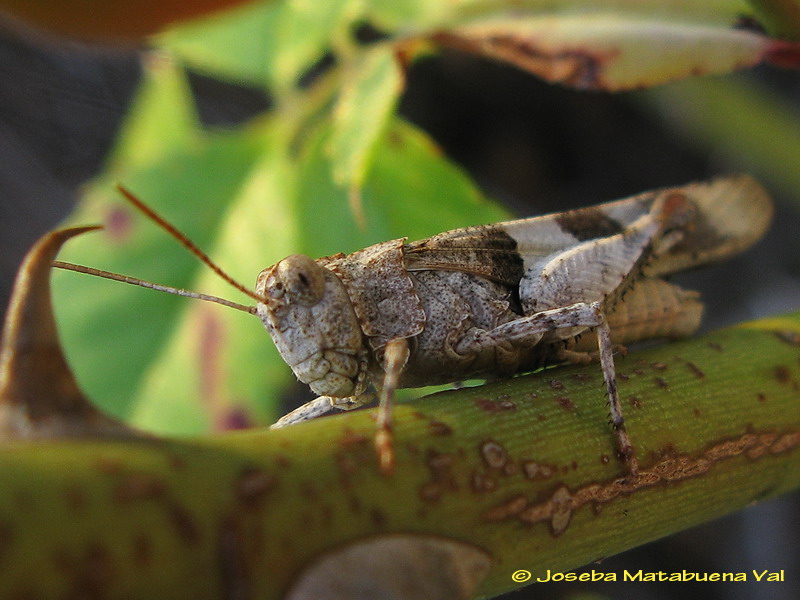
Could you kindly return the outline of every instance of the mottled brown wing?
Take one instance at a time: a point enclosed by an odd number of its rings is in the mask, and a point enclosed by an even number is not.
[[[513,287],[519,284],[524,272],[523,259],[517,249],[517,242],[499,226],[478,226],[446,232],[424,240],[410,243],[405,246],[406,268],[410,271],[433,270],[460,271],[480,276]]]
[[[684,194],[696,207],[694,218],[683,230],[684,238],[662,256],[651,257],[647,274],[654,276],[672,273],[724,259],[740,252],[762,237],[770,222],[773,210],[771,200],[762,186],[748,175],[734,175],[706,182],[652,191],[621,200],[565,212],[489,225],[454,230],[405,245],[406,265],[409,270],[450,270],[471,273],[512,286],[518,284],[526,267],[541,259],[586,241],[620,234],[641,217],[660,218],[650,214],[656,200],[665,194]]]

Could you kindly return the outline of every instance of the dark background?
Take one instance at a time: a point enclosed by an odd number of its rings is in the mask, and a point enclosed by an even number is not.
[[[412,67],[401,113],[433,135],[452,158],[464,166],[489,195],[508,204],[519,216],[556,211],[620,197],[661,186],[680,184],[735,170],[712,152],[689,149],[685,139],[669,130],[632,94],[613,95],[572,91],[547,84],[507,66],[448,51]],[[0,305],[5,306],[16,266],[34,239],[66,217],[80,192],[80,185],[101,169],[140,75],[138,50],[98,48],[46,38],[0,23]],[[543,584],[520,591],[507,598],[567,598],[577,592],[596,591],[609,598],[667,599],[676,598],[791,600],[800,597],[800,554],[796,543],[800,525],[800,497],[797,493],[609,559],[593,568],[621,573],[623,569],[653,571],[738,571],[786,569],[787,583],[685,584]],[[778,198],[778,217],[768,238],[742,258],[677,279],[683,286],[701,290],[708,308],[705,325],[712,328],[750,318],[797,309],[800,290],[800,262],[795,251],[800,219],[788,199]],[[210,127],[237,124],[267,107],[270,100],[259,91],[225,84],[193,73],[191,81],[203,122]],[[748,75],[797,101],[800,96],[800,74],[761,67]]]

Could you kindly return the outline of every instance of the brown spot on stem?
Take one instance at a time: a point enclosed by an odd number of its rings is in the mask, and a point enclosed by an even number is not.
[[[686,361],[686,366],[689,370],[696,378],[701,379],[705,378],[705,373],[698,367],[694,363]]]
[[[146,500],[160,498],[164,496],[167,489],[166,484],[158,476],[146,473],[137,472],[124,475],[112,488],[112,498],[115,503],[125,503],[140,500]]]
[[[188,462],[185,457],[179,455],[171,454],[167,456],[168,463],[171,469],[175,471],[184,471],[188,464]]]
[[[451,427],[446,423],[439,421],[434,420],[429,422],[429,427],[432,435],[437,436],[446,436],[451,435],[453,431]]]
[[[217,556],[217,563],[219,570],[222,590],[220,597],[226,600],[239,600],[251,597],[250,580],[247,556],[240,523],[232,516],[227,516],[222,519],[219,527],[216,546]]]
[[[522,463],[522,470],[525,477],[530,480],[546,480],[552,477],[557,470],[557,466],[553,464],[547,464],[538,462],[531,460],[527,460]]]
[[[3,562],[8,552],[14,544],[15,538],[12,526],[6,522],[0,522],[0,567],[2,567]]]
[[[516,405],[512,401],[505,399],[491,400],[487,398],[482,398],[475,400],[475,405],[480,409],[491,414],[512,411],[516,409]]]
[[[133,563],[139,568],[148,566],[152,563],[153,551],[153,544],[151,539],[147,533],[139,533],[133,538],[132,545],[132,555]]]
[[[442,490],[441,485],[435,482],[427,482],[420,487],[419,494],[421,500],[427,503],[435,503],[439,501],[442,495]]]
[[[528,500],[523,494],[512,498],[486,511],[482,515],[482,520],[489,522],[496,522],[509,519],[518,515],[528,506]]]
[[[88,504],[88,499],[85,491],[77,482],[66,486],[64,490],[64,498],[67,509],[74,513],[83,512],[86,508]]]
[[[180,539],[187,545],[193,546],[199,543],[201,535],[200,529],[191,513],[184,507],[176,503],[172,503],[167,508],[167,513],[171,524]]]
[[[794,346],[800,346],[800,332],[797,332],[789,330],[782,330],[774,332],[780,341],[781,341]]]
[[[374,508],[370,510],[370,519],[374,527],[381,529],[385,528],[386,524],[388,520],[386,515],[383,511],[378,508]]]
[[[371,442],[371,438],[355,431],[350,428],[344,428],[343,435],[339,438],[338,442],[341,447],[346,449],[348,448],[360,446]]]
[[[125,464],[121,459],[104,457],[98,457],[94,463],[96,470],[102,474],[111,475],[119,474],[125,470]]]
[[[780,433],[771,432],[755,433],[746,433],[736,438],[721,441],[712,445],[698,455],[681,454],[672,446],[665,446],[656,457],[656,462],[648,469],[640,471],[636,474],[593,483],[573,491],[561,485],[547,500],[529,505],[519,514],[508,513],[510,517],[515,517],[524,524],[549,523],[552,535],[559,535],[565,531],[573,514],[585,506],[590,506],[594,512],[598,512],[603,504],[609,503],[622,496],[627,496],[669,482],[676,482],[700,476],[708,472],[718,463],[744,455],[751,460],[758,460],[768,456],[797,450],[800,445],[800,430]]]
[[[791,379],[791,373],[788,367],[782,365],[775,367],[774,373],[775,379],[781,384],[788,384]]]
[[[508,460],[508,455],[504,447],[494,440],[485,440],[480,447],[480,453],[484,462],[489,468],[499,470],[505,466]]]
[[[561,407],[567,412],[571,412],[575,410],[575,405],[568,396],[560,396],[555,399]]]
[[[476,469],[472,471],[471,480],[471,489],[477,493],[484,493],[494,491],[497,487],[497,482],[491,475],[481,470]]]
[[[239,502],[252,510],[261,506],[267,494],[275,488],[277,484],[277,479],[271,474],[259,468],[253,467],[246,467],[240,474],[234,484],[236,496]]]
[[[65,593],[62,597],[72,599],[84,598],[91,599],[100,599],[108,597],[108,590],[114,574],[114,569],[110,553],[100,542],[91,541],[83,549],[72,549],[60,548],[55,551],[53,559],[58,569],[62,571],[66,581],[66,588]]]

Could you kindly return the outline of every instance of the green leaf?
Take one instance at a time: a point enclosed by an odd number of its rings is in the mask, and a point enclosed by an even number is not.
[[[268,66],[273,52],[272,43],[284,3],[279,1],[256,1],[234,9],[176,27],[158,36],[156,40],[161,47],[173,53],[197,70],[238,82],[264,85],[268,79]]]
[[[157,164],[125,171],[118,167],[114,174],[92,186],[80,207],[71,218],[72,223],[104,223],[107,231],[85,236],[68,245],[62,255],[65,260],[180,287],[191,287],[194,275],[201,268],[196,260],[163,232],[142,218],[111,189],[112,184],[121,183],[173,220],[201,247],[209,247],[228,201],[261,153],[261,141],[250,132],[216,136],[165,157]],[[57,271],[54,275],[54,303],[64,343],[79,381],[90,396],[115,415],[129,418],[136,405],[135,397],[143,374],[157,358],[158,349],[165,345],[186,304],[187,300],[100,279]]]
[[[782,38],[796,41],[800,41],[800,0],[749,0],[749,3],[753,8],[759,21],[764,24],[768,31]]]
[[[728,79],[712,78],[684,81],[671,86],[641,92],[641,97],[685,138],[685,143],[704,152],[712,151],[723,157],[737,168],[747,171],[781,189],[784,194],[800,203],[800,171],[796,168],[800,161],[800,119],[793,104],[750,78],[741,77]]]
[[[377,144],[391,118],[403,86],[403,78],[392,47],[388,45],[381,45],[370,50],[347,66],[342,74],[342,92],[334,111],[334,126],[330,144],[330,154],[332,158],[334,179],[340,185],[358,194],[368,170]],[[356,214],[361,215],[360,201],[354,208]]]
[[[307,0],[275,0],[271,2],[259,1],[206,19],[178,27],[159,36],[159,44],[180,57],[193,67],[202,71],[235,81],[275,87],[279,92],[296,83],[297,78],[323,56],[331,44],[331,40],[342,31],[361,3],[353,0],[332,0],[324,2],[314,2]]]
[[[193,143],[198,133],[199,122],[190,89],[183,70],[176,66],[169,56],[157,51],[145,55],[143,77],[127,116],[120,130],[117,143],[109,159],[109,168],[113,169],[118,165],[124,168],[130,168],[152,164],[171,151]]]

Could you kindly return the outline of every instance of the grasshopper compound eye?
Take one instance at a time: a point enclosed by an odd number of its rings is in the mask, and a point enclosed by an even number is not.
[[[305,255],[291,255],[280,262],[277,266],[275,274],[276,280],[281,283],[286,294],[286,300],[291,303],[296,303],[306,306],[312,306],[321,300],[325,292],[325,275],[322,267]]]

